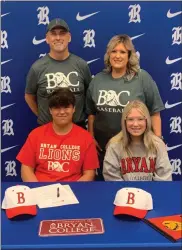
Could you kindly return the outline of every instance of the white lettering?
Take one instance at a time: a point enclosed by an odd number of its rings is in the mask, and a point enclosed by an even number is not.
[[[182,27],[175,27],[171,30],[175,32],[172,34],[172,40],[173,38],[172,45],[177,44],[178,45],[182,44]]]
[[[10,136],[10,135],[14,136],[13,125],[13,121],[10,119],[6,119],[8,120],[4,120],[1,122],[5,124],[2,126],[2,128],[4,132],[3,131],[3,136],[6,135]]]
[[[39,12],[37,16],[39,20],[38,25],[42,24],[45,25],[49,24],[49,18],[48,16],[49,12],[49,8],[46,6],[41,7],[37,8],[37,12],[38,10]]]
[[[5,77],[1,77],[1,93],[11,93],[10,82],[10,77],[8,76],[3,76]]]
[[[8,36],[6,31],[4,30],[5,31],[1,31],[1,48],[3,49],[7,48],[5,49],[8,49],[7,36]]]
[[[84,45],[84,49],[86,47],[94,47],[95,49],[95,42],[94,38],[95,36],[95,32],[92,28],[92,30],[84,30],[83,34],[85,34],[84,38],[83,39],[85,43]]]
[[[16,169],[15,170],[16,166],[16,165],[15,161],[7,161],[4,163],[8,166],[5,167],[6,172],[6,176],[17,176]]]
[[[140,15],[141,7],[139,4],[134,4],[136,5],[130,5],[128,9],[131,9],[129,13],[129,17],[130,17],[129,23],[133,22],[136,23],[138,22],[139,24],[141,21]]]
[[[182,119],[181,121],[181,117],[171,117],[170,120],[171,121],[170,126],[171,130],[170,133],[181,133],[182,132],[181,123]]]

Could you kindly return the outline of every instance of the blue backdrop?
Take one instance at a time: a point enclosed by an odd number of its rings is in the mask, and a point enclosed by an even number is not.
[[[88,63],[93,75],[102,70],[104,66],[103,59],[107,43],[113,35],[121,33],[127,34],[133,38],[133,42],[140,57],[140,61],[141,67],[150,73],[157,84],[166,108],[162,113],[163,135],[166,142],[172,168],[173,168],[173,180],[182,180],[181,170],[182,152],[182,49],[182,19],[181,2],[126,2],[121,1],[111,2],[94,2],[90,1],[86,2],[37,1],[31,2],[15,2],[5,1],[0,3],[2,7],[1,16],[1,50],[2,54],[1,65],[1,118],[1,136],[2,140],[1,151],[1,172],[3,181],[20,181],[20,164],[15,158],[30,131],[37,126],[36,118],[30,110],[24,100],[24,92],[26,80],[26,76],[30,67],[34,61],[48,53],[49,49],[45,42],[45,33],[46,27],[50,20],[57,17],[65,19],[68,23],[70,27],[72,35],[72,41],[70,45],[70,51],[85,59]]]

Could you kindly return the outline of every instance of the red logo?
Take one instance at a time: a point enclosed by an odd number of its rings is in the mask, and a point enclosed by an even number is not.
[[[24,194],[23,192],[17,192],[18,198],[18,203],[16,204],[21,204],[25,203],[25,199]]]
[[[134,204],[135,203],[134,196],[135,198],[135,194],[131,192],[128,192],[128,199],[126,204]]]

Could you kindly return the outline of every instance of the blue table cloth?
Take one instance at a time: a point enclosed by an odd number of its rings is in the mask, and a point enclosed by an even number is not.
[[[112,215],[114,207],[113,202],[117,191],[122,188],[127,187],[132,187],[141,188],[152,194],[154,209],[148,212],[146,218],[172,215],[182,213],[181,182],[76,182],[72,183],[60,183],[63,184],[69,184],[79,201],[79,204],[50,208],[38,209],[37,216],[30,219],[19,221],[9,220],[6,216],[5,211],[2,210],[1,222],[2,228],[2,240],[1,238],[2,249],[24,249],[28,250],[39,249],[47,249],[51,250],[56,249],[123,249],[129,250],[140,249],[153,249],[157,250],[176,249],[181,249],[182,245],[182,241],[172,242],[148,225],[142,221],[131,218],[118,218]],[[102,218],[104,224],[105,234],[70,236],[40,237],[38,234],[40,221],[45,220],[68,219],[80,219],[83,218]],[[6,188],[22,183],[2,183],[1,197],[3,199]],[[51,184],[49,183],[23,183],[32,188]]]

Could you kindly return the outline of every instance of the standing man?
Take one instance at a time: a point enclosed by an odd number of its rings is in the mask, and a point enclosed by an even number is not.
[[[69,52],[68,46],[71,41],[71,37],[70,30],[67,23],[61,19],[57,18],[52,20],[47,27],[46,37],[46,41],[50,48],[50,52],[44,57],[38,60],[32,65],[28,74],[27,79],[25,93],[25,99],[28,105],[32,111],[38,118],[37,120],[40,125],[45,124],[51,121],[51,116],[49,111],[47,98],[50,93],[57,88],[68,87],[74,94],[76,99],[75,114],[74,112],[73,122],[82,127],[85,127],[85,121],[86,117],[85,108],[85,95],[89,84],[91,80],[91,74],[89,68],[87,64],[84,60],[77,56]]]
[[[23,181],[28,182],[38,182],[36,181],[45,182],[68,181],[93,181],[95,177],[95,171],[99,166],[97,153],[94,141],[89,132],[73,123],[72,122],[73,115],[75,111],[75,95],[67,88],[60,88],[53,91],[48,98],[48,104],[51,116],[52,116],[52,121],[33,130],[29,135],[25,143],[16,158],[22,163],[21,170],[21,176]]]

